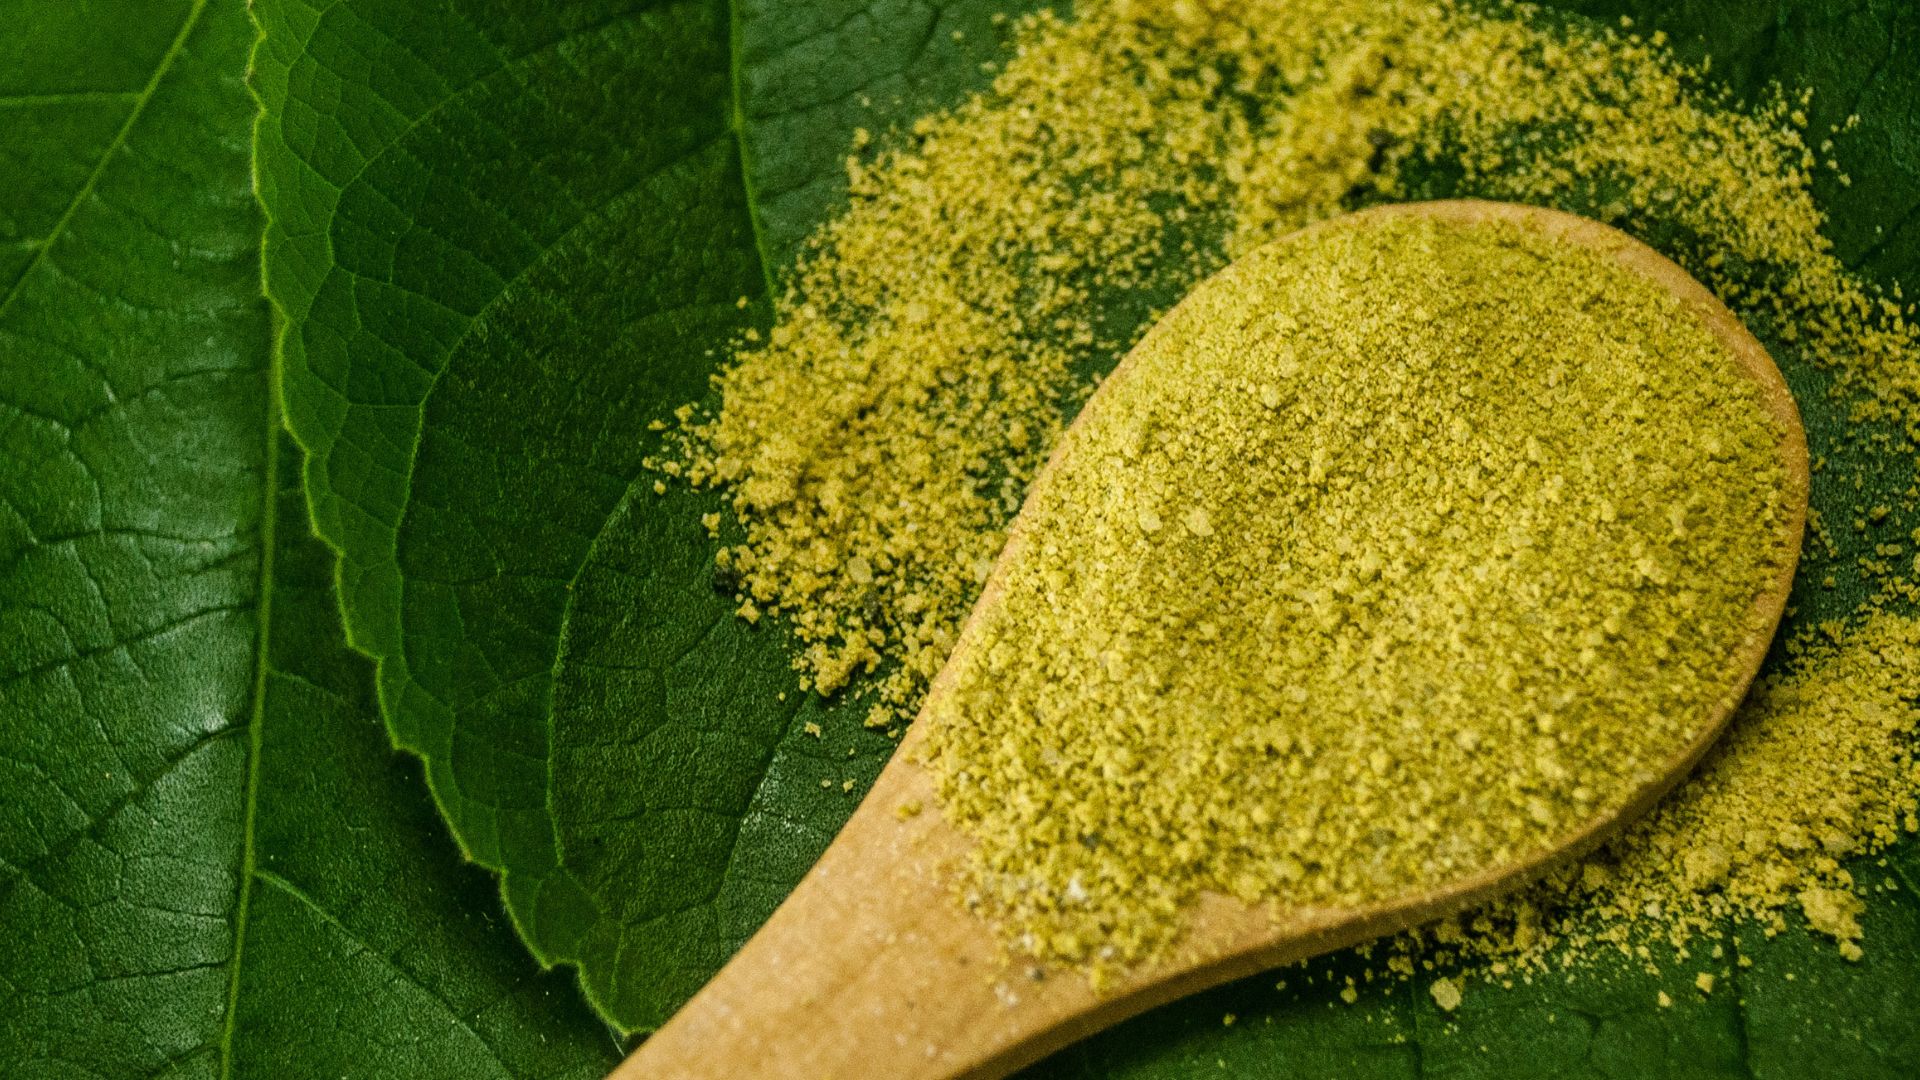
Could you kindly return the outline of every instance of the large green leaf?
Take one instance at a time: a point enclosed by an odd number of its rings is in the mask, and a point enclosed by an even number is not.
[[[289,425],[307,451],[306,486],[320,534],[340,550],[340,588],[350,639],[379,661],[379,697],[397,743],[423,756],[432,789],[467,854],[502,873],[509,910],[537,955],[549,963],[595,956],[590,983],[607,1014],[633,1027],[623,995],[648,993],[650,979],[619,986],[619,945],[605,946],[606,905],[561,857],[548,791],[557,646],[577,597],[577,572],[639,474],[645,421],[702,389],[699,356],[749,316],[735,301],[762,288],[727,111],[726,12],[712,4],[607,2],[510,13],[500,5],[369,1],[330,6],[316,16],[299,4],[263,3],[256,75],[266,108],[260,139],[260,185],[270,215],[266,281],[288,317],[282,346]],[[609,789],[643,781],[609,756],[598,782]]]
[[[288,315],[282,346],[289,425],[307,452],[306,485],[320,534],[341,551],[340,588],[351,640],[378,660],[380,700],[397,742],[425,758],[432,788],[467,853],[501,872],[510,913],[542,960],[579,964],[592,1000],[622,1028],[657,1025],[753,930],[817,854],[852,805],[843,778],[870,779],[887,746],[877,735],[825,746],[797,740],[814,702],[780,701],[792,681],[779,639],[742,628],[713,588],[694,506],[656,497],[640,459],[657,445],[648,424],[701,393],[727,335],[765,317],[766,267],[754,238],[785,246],[829,200],[861,95],[898,113],[916,60],[948,56],[930,93],[971,85],[994,29],[985,4],[729,10],[717,3],[601,3],[504,17],[499,5],[366,0],[325,9],[262,1],[257,77],[267,109],[260,149],[261,192],[269,212],[267,287]],[[751,216],[737,125],[757,132],[747,156],[765,165],[763,211]],[[746,112],[732,95],[736,78],[771,105]]]
[[[239,0],[155,0],[130,14],[52,0],[1,5],[0,112],[7,130],[0,166],[0,672],[0,1075],[10,1077],[596,1077],[614,1060],[614,1043],[563,981],[540,973],[501,920],[488,875],[458,861],[413,764],[390,753],[381,737],[368,665],[343,643],[330,590],[331,556],[309,535],[280,431],[270,385],[271,322],[257,276],[261,221],[252,193],[247,141],[256,109],[242,79],[254,32]]]
[[[767,318],[766,291],[810,228],[842,205],[841,164],[858,126],[878,132],[974,87],[1003,30],[990,16],[1024,4],[906,0],[568,5],[350,0],[324,8],[257,0],[266,37],[256,67],[267,110],[258,164],[269,215],[268,290],[286,311],[285,394],[319,531],[340,553],[341,600],[354,643],[378,659],[380,702],[396,741],[423,756],[434,792],[467,853],[501,873],[509,912],[539,957],[577,965],[594,1004],[626,1030],[655,1026],[738,946],[811,862],[884,760],[890,744],[793,689],[779,630],[746,628],[711,582],[710,551],[697,519],[718,502],[676,491],[658,496],[639,460],[658,446],[648,422],[701,395],[730,334]],[[1449,1068],[1472,1076],[1512,1072],[1502,1055],[1534,1054],[1568,1071],[1792,1071],[1796,1025],[1832,1022],[1863,1076],[1911,1055],[1913,924],[1900,893],[1873,910],[1869,961],[1849,967],[1800,931],[1739,944],[1754,963],[1728,992],[1661,1010],[1656,993],[1674,985],[1631,966],[1580,983],[1473,995],[1457,1016],[1441,1017],[1417,983],[1344,1004],[1325,982],[1254,980],[1157,1013],[1065,1055],[1044,1069],[1148,1076],[1298,1070],[1309,1076]],[[1841,150],[1855,185],[1826,187],[1843,252],[1875,272],[1911,272],[1916,133],[1910,12],[1868,4],[1828,18],[1814,2],[1644,6],[1690,56],[1714,55],[1735,91],[1752,94],[1771,77],[1821,87],[1818,125],[1860,108],[1866,121]]]

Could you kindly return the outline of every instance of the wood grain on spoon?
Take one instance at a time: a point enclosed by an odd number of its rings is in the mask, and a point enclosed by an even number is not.
[[[1272,910],[1209,894],[1188,912],[1181,944],[1168,959],[1123,973],[1101,994],[1076,970],[1041,971],[1008,956],[995,929],[956,902],[953,871],[969,842],[940,815],[932,778],[913,753],[928,721],[912,729],[860,808],[793,894],[715,979],[615,1072],[623,1080],[811,1080],[996,1078],[1133,1014],[1213,985],[1444,916],[1532,879],[1561,860],[1580,854],[1647,809],[1692,767],[1725,726],[1737,695],[1659,773],[1611,811],[1582,823],[1552,852],[1511,865],[1495,866],[1430,891],[1364,907]],[[1771,587],[1757,601],[1759,624],[1771,630],[1784,610],[1797,559],[1809,481],[1806,440],[1792,396],[1765,350],[1707,289],[1648,246],[1604,225],[1559,212],[1501,203],[1454,201],[1380,207],[1354,216],[1417,215],[1464,222],[1501,219],[1598,251],[1672,292],[1709,327],[1757,385],[1785,435],[1778,448],[1788,483],[1783,531],[1789,555]],[[1025,540],[1022,519],[1015,519],[1006,548],[983,590],[976,612],[995,602]],[[1727,686],[1741,691],[1757,673],[1771,638],[1753,634],[1728,667]],[[930,702],[949,691],[945,674],[929,690]],[[1095,394],[1082,416],[1099,410],[1106,394]],[[1129,363],[1123,360],[1108,382],[1127,378]],[[962,630],[955,655],[968,648],[971,635]],[[902,818],[906,806],[925,806],[925,812]]]

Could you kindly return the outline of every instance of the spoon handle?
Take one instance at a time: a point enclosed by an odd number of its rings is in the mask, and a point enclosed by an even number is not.
[[[1030,1047],[1033,1019],[1005,994],[1014,972],[1002,969],[1001,953],[986,924],[963,910],[940,873],[964,848],[934,808],[927,773],[899,755],[856,814],[785,903],[724,970],[614,1073],[616,1080],[846,1080],[880,1076],[910,1080],[1001,1076],[1068,1039],[1067,1035]],[[897,809],[916,800],[928,809],[901,821]]]
[[[995,1080],[1129,1016],[1202,989],[1375,936],[1441,907],[1430,902],[1361,911],[1309,910],[1284,918],[1208,894],[1187,915],[1186,949],[1165,965],[1121,974],[1116,985],[1096,994],[1082,972],[1055,967],[1041,975],[1031,962],[1009,957],[991,924],[957,902],[953,871],[968,842],[939,815],[929,774],[912,757],[912,731],[853,817],[785,903],[711,982],[616,1070],[614,1080]],[[925,808],[903,818],[901,807]]]

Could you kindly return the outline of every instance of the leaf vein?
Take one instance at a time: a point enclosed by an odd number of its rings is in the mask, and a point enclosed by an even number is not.
[[[194,0],[177,34],[147,83],[138,93],[127,117],[98,159],[90,173],[29,261],[23,266],[0,299],[0,314],[4,314],[19,295],[25,282],[46,259],[49,252],[65,232],[81,206],[94,191],[114,155],[124,146],[162,81],[185,50],[186,42],[201,18],[209,0]]]
[[[480,1034],[464,1011],[403,967],[374,948],[324,906],[302,889],[287,879],[271,871],[256,868],[250,876],[278,890],[315,916],[324,924],[350,941],[366,956],[376,959],[401,981],[413,987],[445,1008],[449,1016],[473,1037],[497,1067],[501,1077],[512,1077],[512,1072],[489,1041]]]

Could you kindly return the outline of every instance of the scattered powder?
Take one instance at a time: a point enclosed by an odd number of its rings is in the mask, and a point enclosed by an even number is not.
[[[1071,431],[1027,499],[994,595],[964,631],[922,744],[947,820],[975,839],[965,884],[977,906],[1030,955],[1105,968],[1149,957],[1177,934],[1176,912],[1204,890],[1291,906],[1353,906],[1446,888],[1494,867],[1535,859],[1635,796],[1712,721],[1734,708],[1744,658],[1771,633],[1754,604],[1779,578],[1797,534],[1777,425],[1742,364],[1680,299],[1606,255],[1509,222],[1392,213],[1329,223],[1259,248],[1198,287],[1148,335]]]
[[[698,484],[726,484],[747,539],[722,551],[718,567],[741,582],[741,598],[783,613],[803,648],[796,665],[811,688],[831,694],[857,673],[880,668],[871,723],[884,727],[911,707],[941,664],[1003,540],[1002,531],[1061,425],[1079,365],[1110,360],[1128,343],[1096,314],[1119,294],[1180,287],[1192,280],[1192,259],[1168,258],[1169,210],[1219,200],[1217,186],[1195,173],[1244,125],[1188,76],[1178,94],[1128,78],[1098,62],[1076,75],[1072,101],[1056,96],[1056,80],[1038,56],[1002,79],[1018,107],[975,105],[956,118],[925,120],[914,129],[918,153],[891,153],[871,169],[850,158],[854,210],[816,236],[767,341],[718,379],[724,406],[717,418],[696,426],[683,471]]]
[[[1920,762],[1916,761],[1914,696],[1920,692],[1920,622],[1877,611],[1852,628],[1830,627],[1798,640],[1788,672],[1764,677],[1694,776],[1648,816],[1598,853],[1521,894],[1498,902],[1473,917],[1480,932],[1453,940],[1469,953],[1545,964],[1561,946],[1607,943],[1628,950],[1642,934],[1636,922],[1652,922],[1677,946],[1729,916],[1759,917],[1771,930],[1781,928],[1780,909],[1797,904],[1811,927],[1840,941],[1844,953],[1857,958],[1862,904],[1844,858],[1884,846],[1920,826]]]
[[[905,720],[942,662],[1030,481],[1089,387],[1163,307],[1229,259],[1299,226],[1366,203],[1456,193],[1550,204],[1612,222],[1660,245],[1787,352],[1821,369],[1852,428],[1816,431],[1815,527],[1803,574],[1837,595],[1872,598],[1840,626],[1801,630],[1788,672],[1767,681],[1698,778],[1604,854],[1502,907],[1424,932],[1412,947],[1528,954],[1649,934],[1681,936],[1722,915],[1769,921],[1795,907],[1856,950],[1843,861],[1915,830],[1914,697],[1920,686],[1920,628],[1901,612],[1915,596],[1912,542],[1896,524],[1911,512],[1912,432],[1920,429],[1920,334],[1898,291],[1886,296],[1847,275],[1822,234],[1799,101],[1736,107],[1652,43],[1585,24],[1556,29],[1525,8],[1480,14],[1448,4],[1380,4],[1367,0],[1080,4],[1076,22],[1036,17],[990,93],[850,155],[853,204],[813,238],[765,341],[745,342],[717,383],[719,410],[685,419],[681,452],[657,463],[664,472],[729,491],[734,512],[720,564],[746,611],[776,613],[800,644],[796,666],[807,686],[865,693],[881,726]],[[1855,559],[1841,545],[1885,534]],[[1868,501],[1863,484],[1906,494]]]

